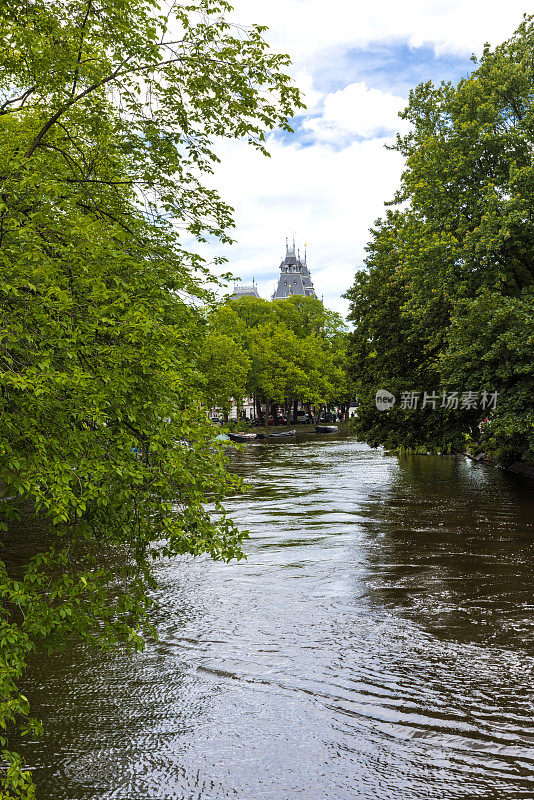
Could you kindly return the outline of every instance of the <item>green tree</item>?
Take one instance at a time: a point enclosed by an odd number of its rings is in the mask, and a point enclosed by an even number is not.
[[[198,363],[202,387],[202,397],[207,405],[221,408],[227,420],[232,406],[233,398],[241,408],[243,398],[246,392],[250,368],[250,359],[240,345],[231,336],[214,331],[207,334],[200,348],[200,355]]]
[[[453,385],[485,387],[488,393],[499,391],[496,410],[488,410],[468,438],[469,445],[479,452],[491,452],[502,465],[509,466],[514,462],[534,463],[534,383],[533,376],[534,328],[534,298],[530,292],[524,292],[516,297],[508,297],[487,291],[458,305],[451,319],[450,344],[443,356],[441,368],[445,379]]]
[[[52,546],[13,573],[6,567],[0,576],[3,611],[0,621],[0,715],[4,797],[32,796],[33,789],[17,755],[8,750],[10,733],[38,729],[21,688],[27,654],[38,646],[57,647],[70,635],[110,646],[119,640],[137,648],[150,630],[148,589],[152,584],[151,562],[157,557],[182,553],[207,553],[222,560],[241,555],[242,535],[226,517],[220,501],[240,485],[229,473],[201,406],[204,386],[198,375],[199,306],[211,298],[208,271],[202,259],[182,247],[181,230],[202,239],[211,234],[227,240],[232,211],[202,179],[218,159],[214,144],[220,137],[243,138],[265,153],[265,133],[278,126],[289,130],[288,120],[301,102],[284,71],[288,58],[270,53],[258,25],[244,31],[228,24],[229,4],[212,0],[175,4],[166,15],[153,0],[5,0],[0,9],[0,299],[2,323],[0,334],[0,493],[6,536],[12,521],[29,512],[49,521]],[[207,495],[220,512],[215,521],[204,508]]]
[[[228,304],[242,324],[242,329],[244,332],[251,331],[261,325],[267,324],[274,319],[274,309],[272,303],[260,298],[249,296],[244,296],[240,298],[228,297]]]
[[[245,296],[241,298],[230,298],[216,309],[211,319],[214,330],[232,337],[247,355],[250,363],[247,386],[248,393],[269,406],[273,403],[284,405],[290,422],[290,410],[298,400],[320,406],[327,402],[347,402],[349,393],[345,365],[346,356],[345,351],[346,327],[338,314],[325,308],[320,300],[314,297],[295,296],[270,303],[259,298]]]
[[[481,424],[488,414],[487,408],[406,412],[398,408],[381,414],[373,408],[376,389],[444,392],[455,391],[497,392],[500,399],[491,419],[492,437],[484,437],[488,453],[507,460],[531,460],[532,412],[531,375],[525,365],[524,343],[517,339],[519,322],[531,319],[534,276],[533,263],[534,231],[532,213],[533,170],[531,156],[534,133],[534,76],[532,64],[534,29],[531,16],[526,18],[512,38],[492,51],[487,46],[477,68],[457,85],[424,83],[411,92],[409,104],[402,116],[412,124],[410,132],[397,140],[396,148],[405,158],[405,170],[394,202],[403,206],[378,222],[369,247],[367,270],[359,272],[349,296],[354,327],[349,346],[350,373],[363,400],[357,424],[360,434],[373,443],[429,449],[463,449],[466,435],[472,443],[480,437]],[[496,353],[506,354],[507,369],[498,368]],[[498,324],[490,324],[489,309],[497,315]]]

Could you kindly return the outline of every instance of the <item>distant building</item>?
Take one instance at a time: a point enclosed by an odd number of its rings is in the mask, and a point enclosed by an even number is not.
[[[234,284],[234,289],[232,295],[232,297],[240,298],[244,296],[251,296],[259,298],[259,294],[256,287],[254,279],[253,280],[252,285],[238,284]]]
[[[307,262],[306,249],[304,253],[304,259],[300,258],[300,251],[295,249],[295,240],[290,248],[286,237],[286,254],[280,265],[280,275],[277,287],[271,299],[274,300],[287,298],[295,295],[316,297],[316,295]],[[251,285],[235,283],[231,297],[240,298],[245,296],[260,297],[254,279]]]
[[[302,261],[300,257],[300,251],[295,252],[295,243],[294,238],[291,249],[286,238],[286,255],[280,265],[280,275],[278,285],[272,299],[272,300],[286,298],[294,295],[309,296],[317,297],[316,296],[307,263],[306,250]]]

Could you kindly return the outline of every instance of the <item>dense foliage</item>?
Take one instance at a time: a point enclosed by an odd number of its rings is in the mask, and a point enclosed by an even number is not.
[[[340,316],[324,307],[321,301],[314,297],[295,296],[271,302],[250,296],[238,298],[231,297],[209,315],[204,342],[204,360],[205,400],[208,405],[219,406],[226,414],[231,406],[232,397],[240,405],[244,396],[255,397],[257,417],[263,422],[262,404],[270,409],[273,403],[284,407],[288,424],[298,401],[319,411],[323,404],[343,404],[350,400],[350,393],[346,372],[346,329]]]
[[[501,463],[534,462],[534,218],[534,166],[532,158],[534,139],[534,29],[532,18],[526,18],[512,38],[492,51],[487,46],[477,68],[457,85],[424,83],[416,87],[402,116],[411,123],[410,133],[397,139],[396,149],[405,156],[405,170],[395,200],[385,219],[378,221],[368,248],[367,269],[358,272],[349,296],[354,330],[350,337],[349,370],[357,385],[361,403],[357,429],[370,443],[428,450],[465,449],[465,443],[498,459]],[[398,400],[391,410],[379,411],[375,406],[375,392],[388,389]],[[403,392],[415,392],[416,409],[401,401]],[[423,407],[425,391],[438,397]],[[476,406],[467,393],[478,393]]]
[[[209,299],[209,275],[201,259],[182,248],[183,235],[228,237],[232,210],[201,180],[217,159],[213,143],[221,137],[244,138],[263,151],[266,132],[286,122],[301,101],[283,70],[288,58],[270,53],[258,26],[245,30],[228,24],[229,7],[225,0],[194,0],[186,4],[171,4],[164,14],[154,0],[4,0],[0,7],[0,506],[5,544],[15,521],[34,515],[48,522],[50,547],[37,547],[30,561],[13,566],[5,556],[0,576],[0,743],[3,748],[0,797],[32,796],[31,781],[8,746],[11,733],[39,728],[29,717],[29,700],[19,690],[28,654],[38,646],[53,649],[71,635],[110,645],[119,640],[137,648],[147,630],[152,559],[162,555],[207,553],[222,560],[240,555],[241,536],[219,505],[226,492],[238,489],[203,411],[198,349],[199,307]],[[204,507],[208,498],[219,512],[212,518]]]

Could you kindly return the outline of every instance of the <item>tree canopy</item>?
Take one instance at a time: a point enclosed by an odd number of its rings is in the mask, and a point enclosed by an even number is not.
[[[259,403],[284,405],[287,411],[297,401],[320,406],[325,403],[345,403],[350,399],[345,369],[346,353],[346,328],[340,316],[324,307],[321,301],[314,297],[295,296],[271,302],[251,296],[244,296],[239,298],[231,297],[213,310],[208,319],[208,342],[220,337],[229,338],[232,342],[225,351],[237,362],[228,370],[226,385],[226,402],[222,401],[217,382],[211,379],[210,365],[206,364],[206,383],[211,392],[206,399],[214,404],[227,409],[231,398],[241,402],[243,395],[254,396]],[[246,377],[239,393],[232,377],[239,363]],[[215,359],[213,365],[213,379],[218,369]]]
[[[185,236],[230,238],[231,209],[203,179],[217,161],[216,142],[222,137],[244,139],[264,153],[266,133],[278,126],[290,131],[288,120],[302,103],[284,70],[289,58],[269,51],[260,25],[245,29],[229,24],[230,5],[223,0],[196,0],[163,8],[154,0],[5,0],[0,7],[0,358],[0,504],[5,541],[13,522],[35,514],[49,525],[49,546],[13,571],[7,561],[0,577],[3,611],[0,623],[0,743],[3,748],[2,797],[32,796],[31,780],[9,747],[10,733],[39,728],[29,717],[29,701],[20,689],[28,652],[43,645],[53,649],[71,634],[109,645],[119,640],[138,648],[149,628],[147,591],[152,584],[151,562],[162,555],[207,553],[222,560],[240,556],[243,536],[226,517],[221,502],[226,493],[239,489],[202,409],[205,385],[198,368],[209,354],[197,347],[202,304],[212,299],[213,280],[201,258],[183,247]],[[226,347],[222,333],[210,346],[219,353]],[[208,499],[219,513],[212,517],[205,506]]]
[[[372,444],[433,450],[465,449],[465,442],[505,463],[534,461],[534,418],[532,346],[534,342],[534,246],[532,149],[534,136],[534,29],[532,17],[526,17],[512,38],[493,50],[488,45],[474,71],[456,85],[423,83],[410,93],[409,105],[401,116],[412,124],[409,133],[398,137],[395,147],[406,159],[401,185],[385,218],[377,222],[368,249],[366,268],[357,273],[353,287],[348,292],[354,329],[350,336],[349,354],[350,374],[357,384],[361,401],[357,429]],[[414,391],[419,398],[419,408],[408,410],[397,405],[385,412],[377,411],[374,401],[377,389],[387,389],[400,398],[403,391]],[[439,395],[436,407],[420,408],[425,391]],[[454,393],[465,401],[457,407],[447,399]],[[468,392],[479,394],[476,407],[467,402]],[[496,405],[484,402],[497,392]]]

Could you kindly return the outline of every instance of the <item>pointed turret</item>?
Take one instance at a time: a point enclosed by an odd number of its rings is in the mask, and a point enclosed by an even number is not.
[[[316,296],[306,260],[306,252],[303,262],[300,257],[300,250],[296,251],[294,236],[291,250],[286,237],[286,255],[280,265],[280,276],[277,288],[272,299],[279,299],[286,298],[293,295]]]

